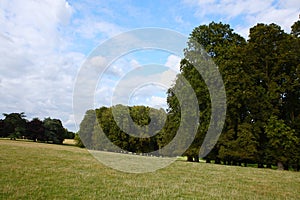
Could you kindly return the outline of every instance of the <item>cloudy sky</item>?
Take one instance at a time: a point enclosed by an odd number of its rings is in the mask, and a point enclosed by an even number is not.
[[[286,32],[290,32],[290,26],[297,20],[300,13],[298,0],[194,0],[148,1],[70,0],[0,0],[0,56],[1,60],[0,67],[0,113],[25,112],[28,119],[35,117],[42,119],[46,117],[59,118],[68,129],[76,131],[72,106],[74,85],[79,71],[92,51],[103,42],[123,32],[139,28],[150,27],[166,28],[187,35],[197,26],[213,21],[227,23],[238,33],[247,38],[249,28],[258,23],[275,23],[281,26]],[[155,73],[156,65],[162,65],[159,74],[170,73],[162,66],[171,67],[175,72],[180,58],[169,53],[150,50],[130,53],[111,64],[102,78],[94,93],[95,101],[95,107],[111,105],[111,95],[121,78],[123,85],[127,84],[134,73],[135,79],[147,73],[151,76]],[[166,85],[143,85],[130,94],[129,104],[139,104],[144,103],[151,106],[166,107],[164,96]],[[152,63],[156,64],[150,72],[135,70],[140,67]],[[166,76],[173,77],[174,73]]]

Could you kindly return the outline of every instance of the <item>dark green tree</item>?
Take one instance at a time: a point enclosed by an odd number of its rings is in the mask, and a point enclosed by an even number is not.
[[[239,54],[240,49],[246,44],[245,40],[231,29],[229,25],[225,24],[212,22],[208,25],[202,25],[194,29],[190,36],[188,46],[185,50],[185,56],[186,58],[181,61],[181,75],[189,81],[195,92],[198,100],[200,113],[200,125],[195,139],[191,146],[186,153],[190,161],[194,156],[197,161],[197,156],[204,137],[207,131],[208,126],[210,122],[211,109],[211,105],[209,92],[205,82],[202,76],[211,77],[210,71],[208,70],[202,69],[203,74],[200,75],[195,68],[195,65],[203,67],[206,67],[208,62],[207,55],[217,64],[225,80],[225,86],[226,90],[231,89],[229,98],[230,100],[230,112],[228,115],[232,117],[232,120],[227,122],[228,128],[233,127],[237,128],[237,123],[239,123],[239,117],[238,110],[244,109],[240,106],[235,103],[241,99],[238,96],[243,91],[237,87],[239,87],[240,76],[242,75],[241,64],[236,56]],[[169,89],[168,96],[169,111],[173,114],[175,113],[179,119],[179,113],[180,109],[179,104],[174,94]],[[217,147],[206,157],[208,160],[212,159],[217,160],[218,150]],[[244,83],[242,87],[247,87]],[[210,78],[211,83],[214,79]],[[231,88],[232,85],[236,88]]]
[[[94,128],[94,127],[96,123],[96,114],[94,110],[89,110],[87,111],[86,111],[85,115],[81,123],[80,124],[80,128],[78,132],[78,134],[81,139],[81,140],[86,148],[91,149],[92,149],[92,135]]]
[[[7,137],[8,135],[8,133],[7,133],[4,120],[0,119],[0,137]]]
[[[299,89],[299,74],[297,65],[299,65],[299,54],[295,53],[299,50],[295,46],[296,42],[291,36],[286,33],[277,24],[257,24],[256,26],[250,29],[250,33],[246,51],[248,56],[246,58],[245,62],[248,66],[249,71],[248,72],[251,76],[252,82],[256,84],[252,88],[252,98],[248,105],[257,140],[259,141],[259,151],[257,161],[261,164],[258,166],[262,167],[267,155],[266,149],[267,143],[267,135],[265,129],[267,123],[271,116],[275,116],[286,121],[294,121],[295,113],[299,107],[299,98],[297,89]]]
[[[292,25],[291,30],[291,34],[294,35],[294,36],[299,38],[300,36],[300,20],[297,21]]]
[[[36,141],[46,141],[45,129],[43,121],[37,118],[33,118],[32,120],[27,123],[26,130],[26,137],[29,139]]]
[[[295,130],[286,125],[283,120],[279,120],[276,116],[271,116],[266,127],[266,132],[268,140],[267,151],[267,157],[269,161],[274,162],[277,164],[278,169],[283,169],[288,170],[289,165],[297,155],[297,147],[299,147],[299,138],[295,135]]]
[[[84,148],[85,147],[79,135],[80,134],[75,134],[74,138],[75,142],[75,145],[81,148]]]
[[[5,114],[4,112],[5,119],[3,120],[4,124],[4,129],[8,136],[9,137],[12,139],[20,138],[26,134],[26,125],[27,121],[26,121],[24,112],[20,112],[22,113],[15,113]]]
[[[60,120],[58,119],[45,118],[43,122],[44,124],[45,129],[45,133],[46,141],[51,142],[52,142],[55,144],[62,144],[67,135],[66,131],[62,124]]]

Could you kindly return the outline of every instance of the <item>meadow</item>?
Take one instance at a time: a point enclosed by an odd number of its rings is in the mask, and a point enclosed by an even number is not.
[[[176,161],[169,166],[151,173],[146,173],[136,174],[120,172],[105,166],[95,159],[86,149],[82,149],[71,145],[58,145],[20,141],[0,140],[0,198],[3,199],[153,199],[266,199],[300,199],[300,174],[299,172],[229,166],[201,163],[190,163],[180,160]]]

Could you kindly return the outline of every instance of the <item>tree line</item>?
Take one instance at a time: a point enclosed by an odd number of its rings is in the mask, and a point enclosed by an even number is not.
[[[52,119],[49,117],[44,119],[43,121],[37,118],[33,118],[31,121],[27,120],[25,115],[22,111],[22,113],[17,113],[3,114],[5,118],[0,120],[0,137],[4,138],[17,139],[26,139],[35,141],[52,143],[57,144],[62,144],[65,139],[73,139],[75,135],[74,133],[69,131],[63,127],[62,122],[58,119]]]
[[[188,46],[185,50],[185,56],[180,65],[181,72],[179,76],[185,77],[193,87],[198,99],[200,111],[200,124],[197,135],[197,139],[185,153],[189,160],[196,159],[208,127],[211,113],[211,103],[208,89],[202,77],[195,69],[195,65],[201,65],[207,55],[216,63],[222,76],[226,91],[227,109],[225,125],[218,141],[214,148],[205,158],[207,162],[223,163],[237,165],[255,163],[260,167],[270,167],[277,164],[279,168],[287,169],[291,166],[298,170],[300,165],[300,74],[300,21],[293,23],[291,34],[285,33],[277,24],[258,24],[250,29],[249,40],[245,39],[233,31],[228,24],[217,23],[213,22],[208,25],[202,25],[194,29],[190,35]],[[176,84],[168,92],[169,113],[179,118],[180,116],[178,101],[172,91]],[[176,129],[176,124],[167,124],[172,130]],[[171,130],[166,134],[172,134]],[[197,44],[201,44],[200,48]]]
[[[166,112],[162,109],[156,109],[145,106],[132,106],[116,105],[111,107],[102,107],[98,109],[87,111],[80,125],[80,129],[76,138],[78,145],[83,147],[82,140],[86,148],[96,150],[101,150],[121,152],[128,153],[128,152],[139,153],[148,153],[159,150],[161,135],[161,128],[163,128],[166,116]],[[158,153],[154,154],[158,156]]]
[[[300,170],[300,55],[300,21],[296,21],[291,28],[291,33],[286,33],[277,24],[257,24],[249,30],[250,34],[247,40],[238,34],[227,24],[211,22],[207,25],[201,25],[195,28],[190,35],[187,47],[184,51],[185,58],[180,61],[180,72],[173,86],[167,92],[167,98],[168,108],[166,114],[161,110],[157,110],[142,106],[130,107],[119,105],[108,108],[104,107],[94,110],[88,110],[80,126],[79,134],[88,146],[87,148],[105,150],[118,151],[118,146],[126,151],[148,153],[168,145],[175,136],[181,123],[190,123],[181,120],[190,113],[181,113],[181,105],[174,92],[182,85],[181,76],[187,80],[195,92],[199,106],[199,124],[195,138],[190,147],[182,153],[190,161],[198,162],[200,149],[209,126],[212,110],[209,90],[201,74],[197,71],[196,66],[205,67],[208,62],[207,57],[211,58],[218,67],[222,77],[226,91],[227,110],[225,124],[218,141],[210,153],[203,158],[208,162],[213,162],[217,164],[242,165],[255,164],[259,167],[270,167],[275,164],[281,169],[288,169],[292,167],[296,170]],[[140,128],[143,137],[134,137],[126,134],[124,130],[128,133],[137,131],[135,127],[128,127],[128,115],[119,115],[118,125],[114,120],[113,111],[120,112],[125,109],[130,109],[130,115],[134,122],[142,127],[156,120],[166,122],[161,130]],[[155,152],[162,155],[177,156],[170,146],[167,152]],[[184,138],[175,144],[179,146],[186,142]],[[150,110],[154,111],[155,115],[149,117]],[[204,74],[209,75],[209,70],[203,69]],[[109,146],[109,141],[113,142],[115,146]],[[208,81],[214,82],[213,77]],[[188,103],[189,97],[184,99]],[[156,127],[161,127],[160,123]],[[180,89],[184,92],[184,88]]]

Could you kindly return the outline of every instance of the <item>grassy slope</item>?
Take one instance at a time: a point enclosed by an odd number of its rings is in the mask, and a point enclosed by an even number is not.
[[[274,170],[238,167],[233,167],[201,163],[189,163],[181,161],[177,161],[168,167],[157,171],[153,173],[139,174],[132,174],[115,171],[102,165],[89,154],[85,149],[69,146],[63,146],[48,144],[40,144],[31,142],[27,142],[0,140],[0,199],[153,199],[272,199],[300,199],[300,173]]]

